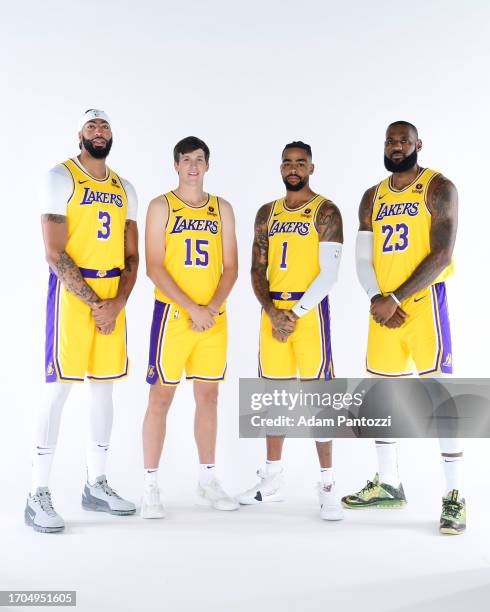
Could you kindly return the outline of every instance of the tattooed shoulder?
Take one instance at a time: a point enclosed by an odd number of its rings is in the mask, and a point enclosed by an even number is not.
[[[272,206],[272,202],[270,202],[260,207],[257,213],[255,223],[256,226],[267,224],[268,219],[271,211]]]
[[[427,202],[429,209],[432,214],[438,214],[443,213],[456,206],[458,200],[458,196],[456,188],[452,182],[441,174],[434,177],[429,186],[427,194]]]
[[[343,242],[343,236],[342,219],[341,214],[337,206],[331,200],[324,200],[319,207],[315,220],[315,225],[319,234],[320,241],[327,242]]]
[[[359,208],[359,231],[372,231],[372,214],[374,201],[374,197],[377,187],[378,186],[373,186],[366,190],[362,197]]]

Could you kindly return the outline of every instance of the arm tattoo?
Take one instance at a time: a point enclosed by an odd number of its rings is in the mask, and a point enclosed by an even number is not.
[[[315,223],[319,236],[320,242],[336,242],[343,243],[343,235],[342,220],[340,212],[336,205],[329,200],[325,200],[320,206],[316,216]]]
[[[267,224],[272,205],[271,203],[261,206],[257,214],[255,222],[255,230],[252,254],[252,264],[251,269],[252,285],[256,296],[263,308],[267,311],[273,304],[269,294],[269,282],[267,278],[269,238],[268,237],[268,228]]]
[[[84,280],[79,269],[69,255],[64,250],[59,256],[58,261],[53,266],[55,270],[56,274],[60,281],[64,284],[68,291],[72,293],[86,304],[88,304],[100,301],[98,296]]]
[[[377,186],[375,186],[368,189],[364,194],[361,200],[359,208],[359,231],[373,231],[372,222],[372,216],[374,201],[374,197],[376,190]]]
[[[43,223],[52,222],[58,224],[60,224],[66,222],[66,216],[62,215],[54,214],[43,214],[42,217],[42,221]]]
[[[415,293],[431,285],[439,275],[450,263],[455,241],[457,228],[457,218],[458,198],[457,191],[453,183],[441,175],[433,179],[428,189],[427,200],[431,214],[430,247],[430,254],[424,258],[409,278],[394,293],[400,301],[406,299]]]

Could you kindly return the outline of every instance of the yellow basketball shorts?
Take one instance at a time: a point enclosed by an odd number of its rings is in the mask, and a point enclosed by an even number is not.
[[[123,309],[118,315],[114,331],[107,336],[98,332],[89,306],[67,290],[52,271],[50,271],[47,302],[45,348],[45,370],[46,382],[64,382],[83,381],[85,377],[102,381],[118,379],[127,375],[128,367],[125,314]],[[88,285],[103,299],[108,299],[116,296],[119,283],[120,270],[116,268],[108,271],[100,271],[81,268],[82,273]]]
[[[428,376],[440,373],[452,374],[452,356],[451,337],[445,283],[441,282],[428,287],[402,303],[402,307],[409,316],[400,328],[392,329],[379,325],[370,317],[367,354],[367,372],[380,376],[392,377],[411,376],[415,369],[420,376]]]
[[[185,369],[186,379],[194,379],[207,382],[215,382],[224,380],[226,369],[227,337],[227,327],[226,312],[219,314],[213,327],[203,332],[197,332],[192,329],[192,323],[188,314],[176,305],[155,300],[150,339],[149,361],[146,380],[150,384],[159,383],[166,386],[177,386]]]
[[[329,302],[327,296],[319,305],[297,320],[295,329],[284,344],[273,337],[271,320],[266,313],[262,311],[261,321],[259,355],[259,376],[268,379],[294,379],[298,377],[303,380],[331,380],[334,376],[331,343]],[[284,309],[284,301],[280,302],[280,294],[272,293],[276,307]]]

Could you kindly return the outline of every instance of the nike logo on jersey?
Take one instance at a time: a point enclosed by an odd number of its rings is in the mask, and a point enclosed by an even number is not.
[[[275,213],[274,212],[273,217],[276,217],[283,213],[283,211],[279,211],[281,212]]]
[[[89,179],[81,181],[79,179],[78,183],[80,184],[83,184],[87,182],[88,182]]]
[[[414,302],[418,302],[424,299],[425,299],[426,296],[423,296],[419,298],[414,298]]]
[[[308,310],[308,309],[301,305],[300,308],[306,311]]]
[[[183,207],[176,209],[172,209],[172,212],[175,213],[176,213],[183,209],[185,207]]]
[[[379,200],[383,199],[387,194],[387,193],[384,194],[379,196],[378,199]]]

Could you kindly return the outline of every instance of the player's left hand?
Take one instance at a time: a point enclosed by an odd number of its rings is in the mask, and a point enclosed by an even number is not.
[[[390,296],[385,296],[377,299],[372,302],[370,310],[371,314],[376,322],[383,325],[394,315],[397,310],[398,306],[394,299]]]
[[[92,312],[95,322],[98,327],[102,327],[115,322],[117,317],[124,306],[124,300],[118,297],[102,300],[92,305]]]
[[[114,322],[104,325],[96,326],[97,332],[102,334],[103,335],[109,335],[114,332],[115,326],[115,320]]]
[[[274,328],[272,330],[272,336],[277,340],[283,343],[287,342],[287,340],[290,334],[286,333],[282,333],[282,332]]]
[[[407,313],[406,313],[398,306],[397,309],[392,317],[384,324],[386,328],[395,329],[401,327],[405,321],[407,317]]]

